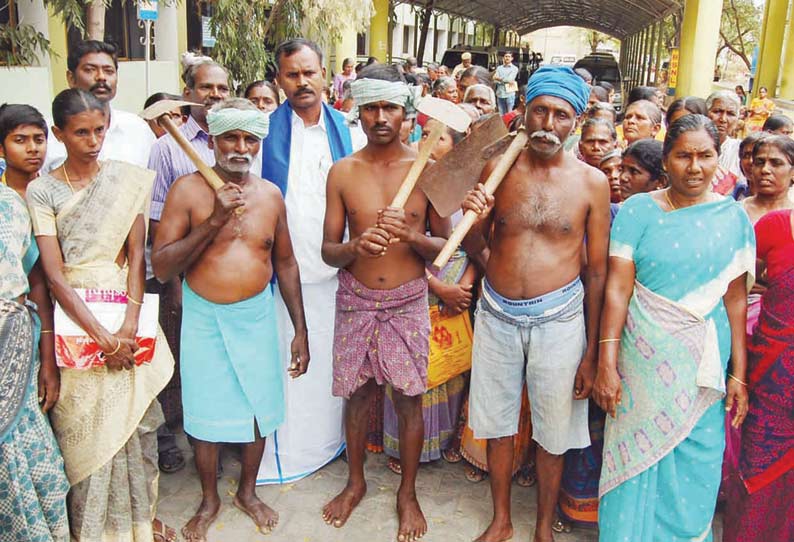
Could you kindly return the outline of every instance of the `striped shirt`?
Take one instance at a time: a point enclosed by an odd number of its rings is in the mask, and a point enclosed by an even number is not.
[[[148,167],[156,172],[152,196],[150,215],[151,220],[160,221],[167,194],[172,184],[180,177],[197,171],[196,167],[190,159],[179,146],[170,134],[166,134],[157,140],[151,151]],[[214,151],[208,147],[209,136],[191,115],[186,123],[179,127],[180,131],[191,144],[205,163],[211,167],[215,164]]]

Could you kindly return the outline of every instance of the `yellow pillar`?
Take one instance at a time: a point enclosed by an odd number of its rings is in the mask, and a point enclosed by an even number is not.
[[[334,73],[341,73],[343,69],[343,62],[345,58],[352,58],[355,64],[357,49],[357,33],[353,28],[349,27],[343,32],[340,40],[335,45],[335,60]]]
[[[703,97],[711,95],[716,52],[718,44],[720,21],[720,17],[714,15],[722,12],[723,0],[686,0],[681,30],[680,57],[676,96],[680,97],[694,95]]]
[[[67,44],[67,33],[66,26],[60,16],[54,14],[51,6],[48,6],[48,25],[50,45],[53,52],[50,56],[50,66],[53,92],[53,96],[57,94],[68,87],[66,76],[68,51]]]
[[[390,0],[374,0],[375,15],[371,18],[370,25],[370,48],[369,55],[375,57],[381,62],[386,62],[388,55],[388,42],[389,24],[388,20],[389,14],[389,4]]]
[[[788,36],[784,53],[782,65],[780,97],[786,99],[790,100],[794,99],[794,0],[791,0],[790,5],[789,23],[787,32]]]
[[[780,62],[784,36],[786,16],[788,8],[788,0],[766,0],[761,35],[761,42],[753,89],[753,96],[757,96],[759,88],[763,86],[768,89],[770,98],[775,95],[780,68]]]

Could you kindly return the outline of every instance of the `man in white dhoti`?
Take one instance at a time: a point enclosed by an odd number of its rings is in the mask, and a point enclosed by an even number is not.
[[[323,103],[321,99],[325,77],[320,48],[310,40],[294,39],[281,44],[276,52],[279,84],[288,98],[270,117],[270,133],[263,143],[263,160],[262,177],[276,184],[285,196],[288,223],[295,253],[300,269],[312,364],[307,374],[300,380],[285,380],[286,419],[267,442],[257,482],[261,484],[292,482],[307,476],[338,456],[344,449],[343,400],[332,396],[332,348],[334,333],[335,293],[337,288],[336,269],[326,265],[321,257],[327,174],[332,164],[363,146],[358,130],[351,133],[342,115]],[[287,309],[276,287],[276,298],[281,355],[285,370],[290,362],[290,343],[293,333]]]

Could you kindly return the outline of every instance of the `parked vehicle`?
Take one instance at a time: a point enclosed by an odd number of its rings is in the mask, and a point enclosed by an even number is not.
[[[589,71],[593,77],[593,84],[604,81],[613,85],[615,89],[615,93],[613,99],[613,105],[618,112],[622,111],[623,79],[618,63],[615,58],[611,53],[595,53],[585,56],[574,64],[573,69],[583,68]]]
[[[576,62],[576,56],[572,54],[559,54],[557,55],[552,55],[548,63],[548,64],[553,65],[557,65],[568,66],[573,67]]]
[[[465,52],[471,53],[472,57],[472,64],[481,66],[491,71],[495,68],[499,60],[496,55],[496,51],[481,47],[463,46],[456,46],[445,51],[440,64],[447,66],[451,71],[459,64],[461,64],[461,55]]]

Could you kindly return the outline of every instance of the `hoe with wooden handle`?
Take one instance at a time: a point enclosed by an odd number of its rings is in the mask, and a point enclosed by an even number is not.
[[[177,100],[162,100],[153,104],[139,114],[145,121],[154,120],[168,132],[193,163],[209,185],[212,188],[217,191],[225,184],[215,171],[204,162],[193,147],[184,136],[173,122],[171,118],[173,111],[185,106],[196,106],[197,104],[189,102]]]
[[[528,142],[528,134],[522,129],[517,134],[497,163],[484,184],[485,192],[490,195],[494,193],[521,152]],[[452,233],[441,251],[433,263],[434,268],[440,269],[447,263],[476,221],[478,214],[474,211],[468,209]]]
[[[471,122],[470,116],[456,105],[449,101],[431,97],[425,97],[418,103],[417,110],[438,122],[434,125],[427,139],[422,145],[417,157],[401,185],[390,206],[397,208],[403,208],[414,188],[418,179],[429,159],[431,152],[447,127],[459,132],[466,132]]]

